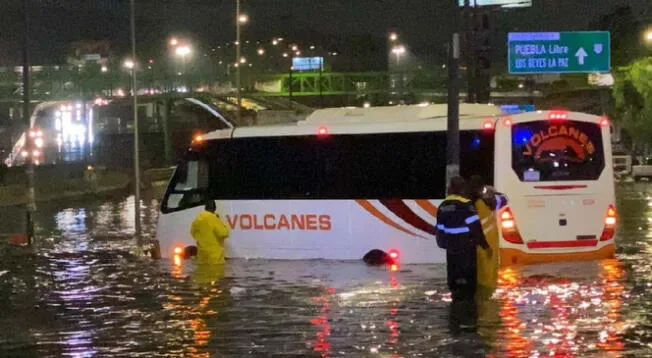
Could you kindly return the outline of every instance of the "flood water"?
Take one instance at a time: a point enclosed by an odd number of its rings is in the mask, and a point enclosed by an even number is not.
[[[224,272],[210,272],[186,262],[180,265],[168,260],[153,261],[140,253],[133,237],[133,199],[123,197],[40,205],[37,220],[38,240],[34,254],[3,245],[0,263],[0,357],[301,357],[377,356],[382,357],[544,357],[585,357],[652,356],[652,184],[622,184],[618,189],[621,222],[617,259],[600,262],[556,264],[501,271],[501,284],[494,300],[480,304],[477,332],[461,332],[451,327],[451,300],[447,293],[444,265],[407,265],[392,273],[385,268],[369,268],[359,262],[231,260]],[[158,203],[154,194],[145,196],[143,218],[145,235],[154,236]],[[24,214],[17,209],[3,209],[0,213],[0,233],[19,231]]]

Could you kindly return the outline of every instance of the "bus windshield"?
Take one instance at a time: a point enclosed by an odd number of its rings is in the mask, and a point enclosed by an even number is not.
[[[208,163],[203,160],[192,159],[179,165],[176,170],[171,183],[168,189],[168,193],[162,207],[164,212],[168,212],[177,209],[199,206],[204,204],[209,178]]]
[[[517,123],[512,126],[512,168],[521,181],[526,182],[569,181],[577,181],[598,180],[605,166],[601,127],[595,123],[568,120],[561,122],[543,120],[523,123]]]

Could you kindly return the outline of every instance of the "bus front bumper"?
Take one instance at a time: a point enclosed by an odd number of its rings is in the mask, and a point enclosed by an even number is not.
[[[518,266],[557,262],[580,261],[592,261],[613,258],[615,253],[615,244],[612,243],[597,250],[589,251],[565,253],[527,253],[518,249],[504,248],[500,248],[500,259],[501,267]]]

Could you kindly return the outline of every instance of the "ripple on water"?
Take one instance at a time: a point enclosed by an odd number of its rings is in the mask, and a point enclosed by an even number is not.
[[[478,303],[478,323],[476,332],[460,331],[450,324],[472,310],[470,305],[452,305],[446,286],[444,265],[407,265],[396,273],[351,262],[232,260],[224,271],[211,267],[197,267],[191,262],[179,266],[166,260],[155,262],[138,254],[133,237],[133,200],[118,199],[81,203],[76,208],[40,207],[38,222],[39,242],[36,256],[5,248],[0,265],[0,356],[77,357],[105,356],[130,357],[280,356],[443,356],[483,357],[489,354],[500,357],[543,356],[650,356],[651,326],[652,248],[650,241],[652,209],[650,185],[637,184],[618,187],[621,224],[618,259],[599,262],[558,264],[500,271],[501,283],[493,300]],[[146,236],[154,234],[157,202],[147,199],[143,208]]]

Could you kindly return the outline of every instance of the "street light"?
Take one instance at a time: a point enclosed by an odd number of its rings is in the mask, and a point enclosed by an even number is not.
[[[389,38],[391,42],[397,41],[398,37],[399,36],[395,33],[393,32],[389,34]]]
[[[101,72],[104,73],[108,72],[108,67],[104,65],[101,67]]]
[[[135,64],[133,60],[129,59],[128,59],[124,61],[124,66],[126,69],[133,70],[135,68]]]
[[[246,24],[249,20],[248,15],[244,14],[240,14],[238,17],[238,22],[241,24]]]
[[[645,37],[646,41],[652,43],[652,29],[651,29],[646,32]]]
[[[399,46],[394,46],[392,49],[392,54],[393,52],[396,56],[397,62],[397,66],[400,65],[400,56],[404,54],[406,51],[405,47],[402,45],[397,45]]]
[[[188,46],[181,46],[176,48],[175,53],[179,56],[183,58],[184,58],[189,55],[192,51],[190,47]]]
[[[170,39],[169,44],[172,46],[177,46],[179,42],[177,38],[174,37]]]
[[[265,50],[261,48],[259,50],[258,48],[257,54],[261,56],[265,54]]]

